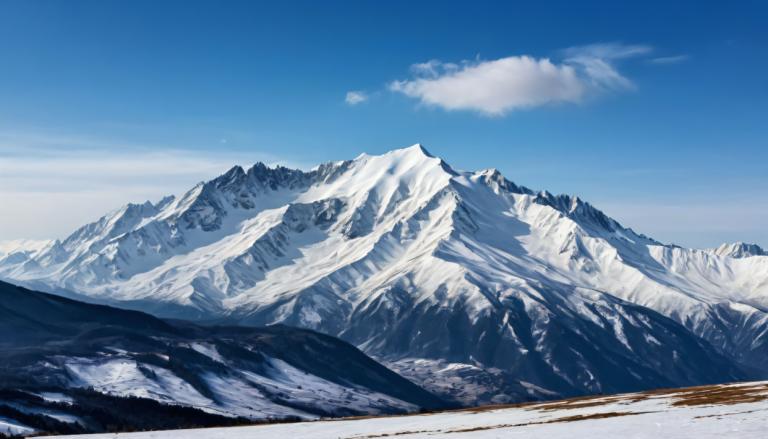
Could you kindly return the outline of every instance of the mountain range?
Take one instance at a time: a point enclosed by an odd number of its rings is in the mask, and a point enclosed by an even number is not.
[[[65,239],[42,243],[13,243],[0,248],[0,278],[32,288],[72,298],[147,312],[159,317],[247,327],[279,324],[311,329],[343,339],[434,394],[468,405],[765,378],[768,358],[768,254],[758,246],[740,243],[700,250],[664,244],[625,227],[579,197],[532,190],[512,182],[493,169],[471,172],[456,170],[418,145],[375,156],[363,154],[352,160],[327,163],[306,171],[257,164],[248,169],[237,167],[176,197],[169,196],[155,203],[129,204],[79,229]]]

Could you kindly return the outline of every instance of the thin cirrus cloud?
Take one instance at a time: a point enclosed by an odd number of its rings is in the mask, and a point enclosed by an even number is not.
[[[447,63],[436,60],[413,65],[410,79],[394,81],[389,84],[389,90],[416,99],[422,104],[439,107],[448,110],[469,110],[492,116],[501,116],[511,111],[559,103],[578,103],[593,95],[603,92],[629,90],[634,88],[633,82],[619,72],[616,65],[620,60],[646,55],[652,51],[652,47],[641,45],[625,45],[614,43],[603,43],[565,49],[560,52],[561,61],[522,55],[484,61],[466,61],[459,63]]]
[[[675,64],[683,62],[689,59],[689,55],[675,55],[677,56],[672,56],[658,57],[650,59],[649,62],[653,64]]]

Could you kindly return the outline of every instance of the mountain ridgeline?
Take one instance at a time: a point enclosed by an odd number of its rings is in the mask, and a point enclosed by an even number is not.
[[[687,249],[661,243],[625,227],[579,197],[537,192],[509,181],[497,171],[459,172],[418,145],[377,156],[362,155],[353,160],[328,163],[307,172],[258,164],[247,170],[238,167],[177,197],[168,197],[157,203],[129,204],[78,230],[62,241],[18,248],[0,258],[0,278],[60,295],[149,312],[161,317],[195,319],[247,326],[279,324],[307,328],[342,338],[433,393],[467,404],[511,401],[730,381],[768,376],[768,256],[757,246],[736,244],[710,250]]]

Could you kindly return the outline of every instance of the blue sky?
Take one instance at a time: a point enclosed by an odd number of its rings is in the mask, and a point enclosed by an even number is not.
[[[757,1],[717,2],[536,2],[334,2],[230,2],[5,1],[0,4],[0,206],[0,239],[57,237],[123,203],[178,192],[235,164],[261,161],[305,166],[420,143],[458,169],[498,168],[513,181],[537,189],[578,194],[632,228],[661,240],[700,248],[738,239],[768,245],[768,32],[768,8]]]

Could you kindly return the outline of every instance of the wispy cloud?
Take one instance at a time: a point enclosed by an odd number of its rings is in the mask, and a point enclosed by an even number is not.
[[[569,59],[586,58],[595,58],[607,60],[611,60],[624,59],[647,54],[653,52],[653,47],[646,45],[629,45],[617,43],[597,43],[593,44],[580,46],[575,46],[567,48],[562,51]]]
[[[27,135],[0,133],[0,205],[3,213],[0,217],[0,239],[62,237],[78,226],[95,219],[108,211],[126,203],[160,199],[164,195],[182,193],[198,182],[215,177],[237,164],[248,166],[258,161],[290,165],[268,154],[251,151],[226,150],[221,144],[217,150],[193,150],[159,146],[140,146],[100,139],[35,134]]]
[[[634,84],[627,78],[620,74],[615,64],[619,60],[645,55],[653,50],[650,46],[640,45],[623,45],[615,43],[601,43],[584,46],[567,48],[563,52],[566,56],[564,63],[578,67],[581,73],[580,77],[584,82],[589,83],[596,89],[610,89],[617,90],[634,88]]]
[[[677,56],[672,56],[658,57],[647,60],[653,64],[675,64],[683,62],[691,58],[687,55],[675,55]]]
[[[422,103],[450,110],[473,110],[489,115],[497,116],[515,110],[551,104],[580,102],[589,96],[602,91],[631,89],[635,85],[617,70],[616,64],[619,60],[644,55],[652,51],[651,47],[642,45],[625,45],[614,43],[606,43],[563,49],[561,61],[553,61],[548,58],[536,58],[525,55],[482,61],[464,61],[460,63],[447,63],[435,60],[413,65],[411,79],[394,81],[389,84],[389,90],[417,99]]]
[[[357,90],[359,91],[350,91],[346,93],[345,100],[346,103],[351,106],[355,106],[368,100],[368,96],[365,92]]]

